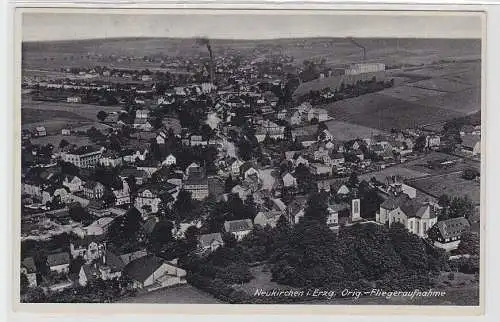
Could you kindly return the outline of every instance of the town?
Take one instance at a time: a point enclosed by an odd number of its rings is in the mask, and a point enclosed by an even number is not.
[[[127,302],[180,303],[312,303],[316,298],[253,297],[255,290],[343,289],[348,288],[411,291],[431,286],[449,291],[451,303],[462,305],[478,300],[479,262],[481,127],[480,104],[475,104],[480,60],[441,60],[412,64],[385,63],[383,59],[368,59],[371,50],[352,40],[344,40],[359,57],[344,64],[332,64],[316,57],[300,61],[282,47],[308,48],[336,46],[324,39],[290,40],[281,45],[269,43],[246,47],[201,38],[186,40],[195,51],[176,56],[158,54],[131,56],[87,52],[38,56],[38,61],[25,63],[22,82],[21,297],[24,302]],[[366,304],[376,300],[362,296],[356,300]]]

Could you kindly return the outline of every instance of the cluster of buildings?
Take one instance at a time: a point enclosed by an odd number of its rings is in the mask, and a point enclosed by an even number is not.
[[[173,261],[167,261],[142,250],[125,254],[113,254],[106,245],[108,229],[114,220],[133,208],[139,211],[148,231],[152,231],[162,212],[172,209],[181,191],[186,191],[196,202],[204,202],[210,195],[221,202],[237,195],[241,200],[253,199],[257,212],[254,217],[225,221],[221,230],[198,236],[198,252],[205,255],[224,244],[223,234],[232,234],[238,241],[246,237],[257,225],[275,227],[281,217],[290,225],[297,224],[305,214],[307,194],[310,190],[324,191],[328,196],[326,225],[336,232],[341,226],[370,222],[362,218],[363,206],[357,184],[349,185],[346,180],[350,174],[375,171],[404,161],[406,157],[417,154],[415,146],[423,137],[425,150],[435,150],[441,147],[441,136],[411,129],[384,135],[372,135],[347,141],[338,140],[327,126],[328,112],[307,102],[293,106],[280,105],[279,92],[286,86],[285,66],[291,62],[285,57],[273,57],[271,62],[248,57],[237,63],[236,56],[216,58],[213,63],[216,74],[225,76],[217,85],[206,80],[168,88],[162,93],[157,93],[155,88],[136,87],[134,119],[128,124],[120,120],[106,121],[109,130],[102,134],[108,140],[126,126],[132,135],[117,148],[94,145],[70,145],[52,150],[48,164],[33,163],[23,168],[22,186],[23,222],[31,224],[23,232],[23,238],[35,239],[48,222],[56,222],[60,225],[51,234],[58,235],[62,227],[79,238],[71,240],[68,252],[49,254],[46,261],[50,271],[67,276],[71,261],[81,257],[84,262],[75,280],[83,287],[96,278],[105,280],[127,276],[132,279],[134,287],[151,290],[184,283],[186,272]],[[385,200],[375,215],[375,224],[401,223],[411,232],[423,238],[433,237],[438,246],[449,249],[456,247],[460,234],[469,228],[463,219],[438,222],[436,203],[420,201],[415,189],[401,182],[394,182],[383,188],[372,182],[366,183],[373,189],[377,189]],[[204,119],[199,121],[210,128],[211,134],[207,135],[198,129],[178,127],[179,121],[175,116],[163,117],[160,128],[153,126],[151,112],[182,105],[189,102],[205,104]],[[385,66],[381,64],[357,64],[344,70],[342,79],[355,81],[385,76]],[[480,154],[480,128],[463,128],[461,150],[473,156]],[[37,285],[37,268],[32,257],[23,258],[21,269],[31,286]],[[212,160],[179,162],[185,151],[198,152],[213,148]],[[175,224],[173,235],[180,239],[189,226],[201,227],[207,213],[200,218]],[[238,140],[258,143],[258,156],[243,157],[238,148]],[[70,210],[76,204],[92,217],[92,223],[84,225],[73,217]],[[27,140],[23,145],[23,154],[32,159],[40,151]],[[48,136],[44,127],[36,127],[34,136]],[[67,97],[67,103],[81,103],[76,94]],[[111,176],[96,176],[96,169],[106,169]],[[209,67],[194,64],[207,78]],[[62,134],[68,136],[76,130],[67,127]],[[78,171],[69,173],[65,164],[70,164]],[[250,137],[244,126],[252,128],[254,137]],[[317,131],[310,131],[311,125],[317,125]],[[215,168],[208,170],[207,161]],[[153,97],[144,101],[143,95]],[[164,154],[153,151],[169,151]]]

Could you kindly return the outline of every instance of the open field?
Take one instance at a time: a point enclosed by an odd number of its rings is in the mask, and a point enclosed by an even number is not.
[[[87,145],[91,144],[92,143],[90,139],[88,137],[84,136],[76,136],[72,135],[68,136],[64,136],[60,134],[56,134],[58,135],[50,135],[43,137],[32,138],[31,141],[34,144],[45,145],[50,143],[51,144],[56,147],[58,147],[60,142],[64,139],[65,140],[71,144],[74,144],[78,146]]]
[[[416,126],[443,121],[462,116],[465,114],[432,106],[427,106],[416,103],[394,98],[378,93],[369,94],[350,99],[339,101],[322,106],[327,109],[331,117],[343,121],[380,129],[387,130],[394,128],[412,128]]]
[[[363,138],[370,137],[373,135],[384,134],[385,132],[377,129],[354,124],[335,120],[325,122],[326,126],[327,124],[328,129],[337,140],[345,141],[352,140],[358,138]]]
[[[387,74],[404,77],[395,87],[364,95],[327,104],[323,106],[329,111],[330,116],[338,120],[358,124],[363,126],[387,130],[394,128],[405,128],[437,123],[480,111],[481,106],[480,69],[480,62],[459,62],[432,65],[410,70],[391,71]],[[320,90],[329,86],[337,86],[339,77],[329,77],[301,84],[301,91]]]
[[[118,303],[144,303],[167,304],[169,303],[174,304],[216,304],[220,302],[209,294],[199,290],[190,285],[183,285],[159,290],[146,293],[139,294],[134,297],[130,297],[118,300]]]
[[[480,171],[480,164],[477,162],[466,160],[456,156],[438,152],[433,152],[420,158],[404,163],[404,167],[415,171],[424,172],[430,175],[438,175],[455,172],[459,172],[465,170],[463,169],[472,168]],[[454,163],[441,168],[437,168],[431,169],[427,166],[428,162],[437,162],[440,161],[454,161]]]
[[[416,179],[410,181],[409,184],[414,187],[436,198],[444,194],[451,196],[466,196],[472,200],[475,204],[479,204],[480,200],[480,183],[474,180],[466,180],[461,177],[462,173],[458,172],[459,173],[453,173],[435,176]]]
[[[123,38],[119,39],[68,41],[34,42],[23,42],[23,68],[54,70],[59,70],[61,66],[70,67],[90,67],[98,65],[112,65],[117,68],[124,67],[141,69],[159,67],[160,63],[151,63],[143,61],[121,62],[109,60],[109,55],[139,57],[160,55],[165,57],[199,55],[207,55],[205,47],[197,45],[195,39],[151,38]],[[387,64],[416,64],[436,62],[442,59],[480,59],[481,44],[479,40],[453,39],[381,39],[362,39],[356,40],[366,47],[366,54],[369,61],[383,62]],[[304,60],[313,60],[317,58],[325,58],[328,64],[345,64],[359,62],[363,59],[361,50],[346,39],[340,38],[311,38],[307,39],[238,40],[226,40],[214,39],[210,41],[216,57],[227,50],[247,54],[253,52],[262,45],[268,48],[270,53],[291,55],[295,58],[294,65],[301,65]]]
[[[410,102],[417,102],[422,99],[435,96],[443,95],[443,93],[438,91],[406,85],[401,85],[403,86],[398,86],[384,90],[378,94],[386,95],[393,98],[404,100]]]
[[[428,173],[409,169],[403,166],[394,166],[375,172],[364,174],[359,176],[359,179],[369,181],[374,176],[379,182],[385,182],[387,177],[396,176],[400,176],[404,179],[411,179],[424,177],[428,175]]]
[[[23,98],[21,105],[22,117],[21,123],[24,124],[33,123],[43,121],[51,121],[55,118],[62,118],[77,121],[98,121],[96,113],[102,110],[108,112],[117,112],[121,110],[121,107],[117,106],[101,106],[86,104],[81,104],[57,102],[34,101],[28,98]]]

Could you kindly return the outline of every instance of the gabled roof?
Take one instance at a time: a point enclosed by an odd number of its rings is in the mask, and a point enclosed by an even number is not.
[[[28,274],[37,272],[37,270],[33,257],[27,257],[22,261],[21,265],[27,269],[27,272]]]
[[[253,228],[253,224],[251,219],[244,219],[242,220],[225,221],[224,226],[226,232],[236,232],[250,230]]]
[[[462,146],[465,147],[472,149],[473,149],[475,145],[479,142],[480,142],[480,136],[466,135],[461,138],[462,140]]]
[[[100,186],[103,187],[105,187],[102,184],[96,181],[87,181],[84,185],[83,187],[87,189],[91,189],[93,190]]]
[[[49,267],[57,266],[60,265],[69,264],[70,260],[70,258],[69,253],[65,252],[60,253],[52,254],[51,254],[47,256],[47,263]]]
[[[222,244],[223,242],[222,235],[219,233],[212,233],[210,234],[204,234],[199,236],[198,239],[200,246],[204,247],[208,247],[214,242],[218,242]]]
[[[124,269],[124,273],[132,279],[143,283],[149,276],[151,276],[160,266],[167,262],[163,259],[152,255],[148,255],[143,257],[136,259],[127,264]]]
[[[468,231],[470,228],[470,224],[468,220],[463,217],[458,218],[454,218],[442,221],[437,222],[433,227],[433,229],[437,229],[443,238],[460,237],[462,233]]]

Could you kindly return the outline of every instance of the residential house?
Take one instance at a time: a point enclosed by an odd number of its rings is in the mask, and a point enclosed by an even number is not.
[[[198,236],[198,248],[201,252],[206,253],[212,252],[216,250],[218,248],[224,245],[224,242],[220,233],[212,233],[208,234],[205,234]]]
[[[319,133],[318,139],[322,141],[332,141],[334,140],[334,136],[333,135],[329,130],[325,129],[326,130],[321,131],[321,133]]]
[[[426,237],[428,231],[437,221],[437,216],[433,208],[429,203],[422,204],[414,199],[410,199],[407,195],[402,194],[396,197],[391,196],[380,205],[380,209],[376,216],[376,221],[380,223],[386,223],[390,225],[395,222],[403,224],[410,232],[422,237]]]
[[[186,284],[186,271],[177,266],[175,261],[169,262],[153,255],[148,255],[132,261],[126,265],[123,271],[125,275],[131,279],[135,288],[144,289],[149,291],[180,284]]]
[[[269,120],[263,120],[257,127],[255,136],[256,136],[258,142],[263,142],[266,136],[268,136],[273,139],[283,139],[284,137],[284,133],[285,127],[277,124]]]
[[[293,125],[300,125],[302,122],[302,118],[303,120],[301,113],[298,112],[300,111],[296,111],[291,115],[290,120],[290,124]]]
[[[125,169],[124,169],[120,172],[119,177],[123,180],[125,180],[130,177],[134,178],[137,185],[142,185],[149,177],[149,176],[146,171],[137,169],[129,168]]]
[[[243,185],[240,185],[238,184],[231,189],[231,193],[234,194],[238,195],[238,197],[242,200],[246,200],[247,197],[252,194],[252,190],[248,187]]]
[[[166,142],[168,135],[165,131],[160,131],[156,137],[156,141],[158,145],[164,145]]]
[[[27,257],[21,261],[21,274],[25,275],[28,281],[28,287],[36,287],[37,285],[37,279],[36,274],[37,276],[37,270],[33,257]]]
[[[259,225],[263,227],[268,226],[272,227],[272,228],[276,227],[277,223],[279,219],[283,213],[282,211],[275,211],[277,210],[272,211],[266,210],[267,211],[262,211],[258,212],[254,219],[254,225]]]
[[[138,191],[134,203],[135,208],[139,210],[143,216],[143,217],[147,217],[150,213],[154,213],[158,212],[161,201],[162,202],[169,204],[172,202],[172,194],[178,191],[178,187],[169,183],[165,183],[160,186],[150,185],[146,187],[141,187]]]
[[[240,173],[244,174],[243,175],[244,180],[245,179],[253,175],[255,175],[259,176],[259,172],[257,167],[256,167],[254,163],[250,162],[245,162],[240,168]]]
[[[135,251],[119,255],[120,258],[122,262],[126,265],[132,261],[143,257],[148,255],[147,251],[145,250],[138,250],[136,251]]]
[[[71,133],[70,129],[63,129],[62,128],[61,133],[63,136],[67,136],[71,135]]]
[[[128,184],[127,181],[122,179],[122,188],[120,189],[112,189],[112,193],[114,194],[115,198],[115,205],[118,206],[128,204],[131,202],[130,193],[130,189]]]
[[[62,253],[50,254],[47,257],[47,265],[51,271],[59,273],[68,273],[69,271],[70,257],[68,253],[66,252],[60,252]]]
[[[188,176],[184,184],[183,189],[191,193],[191,197],[196,200],[202,200],[209,196],[209,190],[208,179],[204,171],[200,168],[197,169],[191,168]]]
[[[68,103],[80,103],[82,102],[82,98],[79,96],[69,96],[69,98],[68,96],[66,100],[67,102]]]
[[[315,175],[330,175],[332,172],[332,168],[324,164],[320,163],[312,163],[309,168],[310,168],[311,173]]]
[[[344,184],[342,184],[336,192],[337,195],[348,195],[350,193],[350,189]]]
[[[102,149],[90,146],[82,146],[78,148],[68,152],[60,153],[63,161],[71,163],[80,168],[86,168],[93,167],[98,163],[101,158],[102,153]]]
[[[168,166],[175,165],[177,160],[175,156],[173,154],[169,154],[162,163],[162,166]]]
[[[83,193],[86,198],[91,199],[99,199],[103,197],[105,188],[100,182],[92,181],[87,181],[83,186]]]
[[[136,162],[136,160],[144,161],[146,159],[147,155],[149,152],[147,148],[137,148],[139,149],[130,150],[126,150],[124,151],[123,160],[126,162],[132,163]]]
[[[36,137],[42,137],[47,135],[47,133],[46,128],[42,126],[39,126],[35,128],[35,133],[34,133]]]
[[[295,177],[291,174],[288,172],[286,172],[282,177],[284,187],[287,188],[296,188],[297,186],[297,181]]]
[[[208,142],[201,137],[203,136],[197,135],[192,135],[190,138],[190,145],[193,146],[204,146],[208,145]]]
[[[463,136],[470,136],[468,135],[476,136],[480,136],[481,134],[481,127],[479,126],[465,125],[461,128],[460,133],[460,135]]]
[[[440,136],[436,135],[429,135],[427,136],[426,137],[426,147],[430,149],[437,148],[441,145]]]
[[[317,183],[317,187],[318,191],[322,191],[322,190],[326,192],[330,192],[331,188],[330,182],[328,181],[318,181]]]
[[[250,233],[251,232],[253,228],[253,224],[251,219],[243,219],[241,220],[226,221],[225,220],[224,225],[225,232],[230,233],[238,240],[240,240]]]
[[[83,238],[77,239],[70,241],[70,252],[73,259],[81,256],[88,264],[94,260],[99,258],[103,255],[106,250],[106,243],[103,235],[90,235]]]
[[[281,120],[285,120],[287,115],[287,110],[285,109],[283,109],[278,112],[277,113],[277,119]]]
[[[114,218],[110,217],[101,217],[85,228],[84,226],[85,236],[96,236],[105,234],[107,231],[112,222],[113,222]]]
[[[245,163],[240,160],[236,159],[231,164],[231,175],[235,176],[236,177],[240,175],[240,167]]]
[[[343,153],[332,153],[330,157],[330,165],[333,166],[340,166],[344,164],[345,163],[345,159]]]
[[[306,159],[301,155],[296,155],[292,160],[294,167],[296,167],[301,164],[307,167],[308,165],[309,167],[309,161]]]
[[[91,281],[97,279],[105,280],[109,280],[119,278],[122,276],[122,271],[125,265],[121,259],[121,258],[110,252],[106,251],[103,256],[89,264],[85,264],[80,268],[79,277],[78,281],[81,286],[85,286]]]
[[[83,190],[83,182],[79,177],[70,175],[65,175],[63,179],[62,185],[68,188],[71,193],[77,192]]]
[[[123,164],[123,157],[118,154],[118,153],[111,151],[107,151],[102,154],[100,159],[99,160],[99,164],[106,167],[117,167]]]
[[[434,241],[435,246],[449,251],[457,249],[461,239],[462,234],[470,230],[470,224],[468,220],[462,216],[458,218],[453,218],[443,221],[439,221],[434,225],[430,228],[427,234],[432,241]]]
[[[319,122],[327,121],[328,119],[328,114],[326,110],[325,109],[317,108],[311,108],[307,113],[307,118],[310,123],[313,119],[315,119]]]
[[[480,136],[467,135],[463,135],[465,136],[462,136],[462,152],[475,156],[481,153],[481,140]]]

